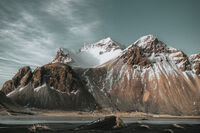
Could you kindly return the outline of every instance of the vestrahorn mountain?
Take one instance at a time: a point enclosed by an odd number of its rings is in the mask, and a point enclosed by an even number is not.
[[[79,110],[89,111],[94,109],[110,112],[116,111],[127,112],[147,112],[159,114],[186,115],[200,115],[200,54],[188,56],[182,51],[168,46],[153,35],[147,35],[139,39],[127,48],[110,38],[107,38],[93,44],[85,44],[78,52],[63,48],[59,49],[55,58],[53,61],[43,66],[36,68],[33,72],[28,66],[21,68],[15,76],[4,84],[1,91],[2,91],[6,94],[8,98],[20,105],[39,108],[48,109]]]

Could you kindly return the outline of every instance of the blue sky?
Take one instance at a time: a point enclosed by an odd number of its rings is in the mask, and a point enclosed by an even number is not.
[[[1,0],[0,3],[0,87],[7,80],[12,78],[19,68],[23,66],[28,65],[33,68],[50,62],[55,55],[57,50],[61,47],[72,48],[77,50],[85,43],[93,43],[104,38],[109,37],[127,46],[135,41],[143,35],[152,34],[156,36],[162,41],[171,46],[182,50],[187,54],[200,53],[200,0]]]

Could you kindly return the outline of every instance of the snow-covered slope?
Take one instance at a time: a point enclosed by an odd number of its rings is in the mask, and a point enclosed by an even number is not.
[[[169,46],[168,46],[162,42],[158,40],[155,36],[151,35],[147,35],[142,37],[133,44],[141,48],[141,52],[144,56],[145,57],[150,61],[150,65],[151,64],[159,62],[166,61],[175,67],[184,71],[187,70],[191,70],[191,64],[188,57],[187,56],[183,51],[179,50],[176,49]],[[132,46],[131,44],[130,48]]]
[[[114,41],[110,38],[109,37],[107,38],[99,41],[99,42],[92,44],[86,44],[81,48],[80,48],[78,52],[76,52],[73,50],[71,50],[63,48],[58,51],[56,56],[52,63],[60,62],[62,63],[66,63],[74,67],[74,66],[79,67],[86,68],[90,68],[98,66],[110,60],[115,58],[121,54],[122,50],[123,48],[124,50],[124,46]]]
[[[109,61],[95,69],[88,69],[82,73],[82,77],[85,78],[86,84],[90,91],[98,102],[103,108],[116,111],[137,111],[157,113],[176,114],[176,115],[185,114],[189,115],[193,114],[197,115],[200,111],[199,109],[200,105],[200,97],[199,99],[200,91],[200,75],[197,73],[200,69],[198,62],[200,58],[196,55],[192,56],[190,60],[187,55],[182,51],[168,46],[162,42],[158,40],[154,35],[148,35],[141,38],[124,50],[121,55],[114,59]]]

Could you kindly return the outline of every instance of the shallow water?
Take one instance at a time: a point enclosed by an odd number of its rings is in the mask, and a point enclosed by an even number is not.
[[[98,119],[97,117],[74,117],[52,116],[0,116],[0,124],[11,124],[9,125],[15,124],[24,125],[28,124],[45,123],[88,123]],[[152,124],[175,124],[173,123],[180,124],[200,124],[200,119],[184,119],[166,118],[151,118],[147,120],[141,120],[141,118],[122,118],[125,123],[135,123],[139,121],[143,122],[141,123]]]

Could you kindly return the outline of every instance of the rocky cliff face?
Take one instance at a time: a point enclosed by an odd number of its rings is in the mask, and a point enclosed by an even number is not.
[[[54,63],[56,64],[48,64],[41,67],[39,67],[34,70],[32,79],[31,84],[33,88],[38,88],[36,87],[41,86],[46,83],[48,85],[52,87],[56,88],[61,91],[64,92],[69,93],[73,91],[77,91],[80,87],[81,89],[81,82],[76,75],[70,66],[58,63]]]
[[[10,80],[4,83],[3,88],[2,86],[2,91],[7,94],[19,87],[22,87],[28,84],[30,81],[32,77],[32,71],[30,67],[28,66],[24,66],[26,67],[22,67],[12,79],[13,80]]]
[[[23,105],[28,105],[40,108],[45,108],[73,110],[77,110],[101,108],[102,110],[111,112],[114,111],[138,111],[164,114],[183,115],[200,115],[200,54],[193,55],[189,57],[182,51],[168,46],[152,35],[148,35],[139,39],[133,44],[123,50],[116,42],[108,38],[91,45],[86,45],[78,52],[76,57],[71,51],[66,53],[59,50],[54,61],[49,64],[36,68],[32,73],[29,68],[25,67],[19,70],[12,80],[6,82],[2,89],[10,98]],[[98,59],[98,63],[93,60],[88,62],[89,59]],[[88,66],[83,63],[92,63]],[[106,57],[106,61],[102,60]],[[79,65],[76,63],[81,62]],[[109,57],[114,54],[111,58]]]
[[[193,72],[194,72],[198,75],[200,75],[200,54],[194,54],[196,55],[192,55],[191,54],[190,59],[192,63],[192,68]]]
[[[134,67],[134,65],[149,66],[150,64],[150,62],[147,57],[143,54],[141,49],[140,48],[140,47],[133,45],[127,49],[121,57],[122,59],[123,57],[123,62],[129,64],[129,65],[133,65]]]
[[[72,58],[70,56],[68,52],[65,52],[65,49],[61,48],[57,51],[57,53],[54,59],[51,63],[62,63],[67,64],[71,62],[72,62]]]
[[[77,75],[72,69],[71,67],[65,64],[57,63],[52,64],[48,64],[41,67],[36,68],[33,72],[29,71],[33,74],[28,78],[30,82],[27,82],[28,72],[23,70],[27,70],[26,67],[21,68],[17,74],[13,77],[19,77],[16,85],[10,86],[6,82],[2,89],[2,91],[6,93],[8,97],[15,101],[19,104],[25,106],[25,105],[33,107],[52,109],[79,110],[91,110],[96,108],[96,103],[93,97],[86,89],[83,84],[81,80]],[[8,89],[13,91],[9,93]],[[27,74],[24,73],[27,72]]]

